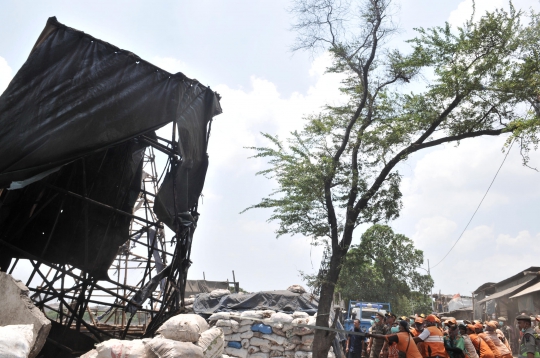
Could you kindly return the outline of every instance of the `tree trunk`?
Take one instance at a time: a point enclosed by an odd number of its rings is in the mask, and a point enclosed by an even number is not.
[[[341,264],[344,254],[340,251],[333,250],[330,262],[330,266],[328,272],[321,285],[316,325],[323,327],[329,327],[329,319],[332,309],[332,305],[335,288],[341,269]],[[323,330],[315,330],[315,334],[312,348],[313,354],[313,358],[327,358],[329,350],[336,333]]]

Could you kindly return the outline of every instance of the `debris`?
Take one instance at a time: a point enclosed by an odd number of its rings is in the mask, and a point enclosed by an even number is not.
[[[0,309],[0,326],[17,325],[33,325],[33,337],[30,343],[30,352],[28,358],[35,358],[41,350],[45,342],[51,328],[51,323],[39,309],[35,307],[28,295],[29,289],[20,281],[15,279],[10,275],[4,272],[0,272],[0,302],[2,302]]]
[[[30,324],[26,325],[11,325],[0,327],[0,357],[5,358],[24,358],[28,357],[34,340],[33,335],[33,325]]]

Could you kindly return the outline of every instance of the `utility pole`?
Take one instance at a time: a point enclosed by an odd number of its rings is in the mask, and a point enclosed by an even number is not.
[[[431,286],[431,292],[430,299],[432,302],[432,312],[435,312],[435,310],[433,296],[433,286]],[[431,279],[430,268],[429,259],[427,259],[428,267],[428,274]]]

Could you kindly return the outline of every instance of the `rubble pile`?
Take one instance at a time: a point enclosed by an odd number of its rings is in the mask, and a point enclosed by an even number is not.
[[[223,330],[225,343],[224,355],[241,358],[271,358],[275,357],[294,358],[312,358],[312,345],[314,337],[314,331],[306,327],[298,327],[297,324],[315,325],[315,316],[310,316],[304,312],[295,312],[291,314],[269,310],[260,310],[256,311],[230,312],[218,312],[209,317],[210,325]],[[327,357],[335,358],[332,348]]]

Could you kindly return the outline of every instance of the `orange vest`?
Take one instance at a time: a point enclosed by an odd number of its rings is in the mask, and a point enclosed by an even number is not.
[[[425,328],[430,331],[430,335],[424,342],[424,352],[423,357],[433,357],[438,356],[444,358],[448,358],[447,353],[444,346],[444,341],[442,332],[435,326],[430,326]]]

